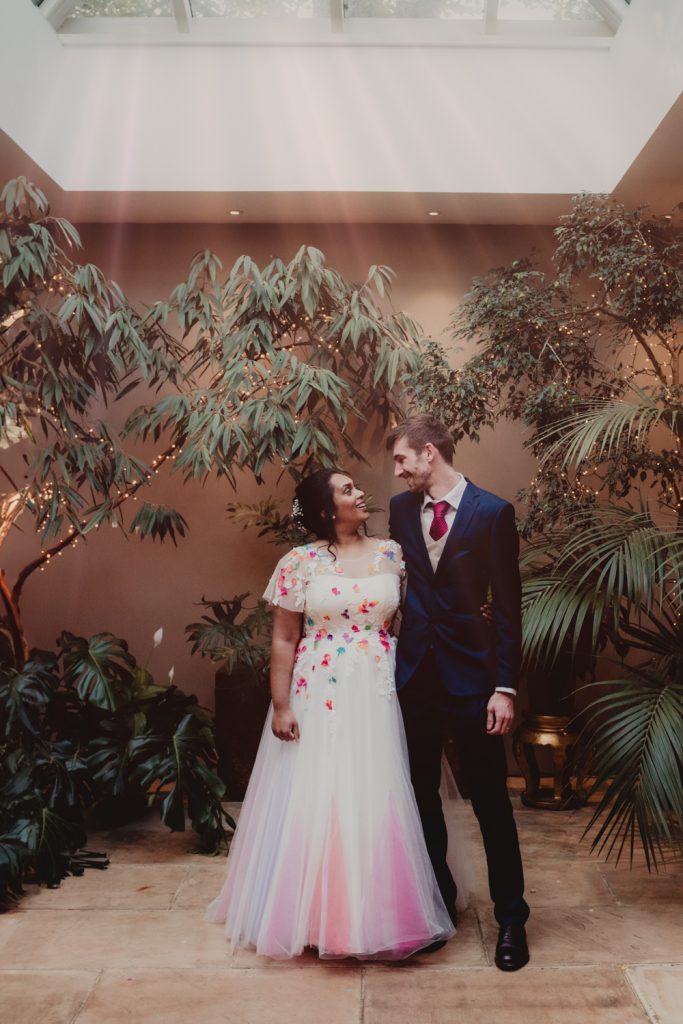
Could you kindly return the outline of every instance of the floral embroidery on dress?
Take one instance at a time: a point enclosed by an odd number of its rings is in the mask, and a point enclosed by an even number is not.
[[[404,569],[400,547],[391,540],[372,542],[361,556],[342,564],[325,542],[316,542],[293,549],[279,561],[264,597],[273,603],[302,613],[303,635],[296,648],[292,692],[302,703],[296,706],[312,711],[316,707],[338,712],[334,699],[335,689],[371,683],[376,692],[390,700],[395,695],[394,672],[395,639],[389,633],[400,595],[400,584]],[[330,734],[334,732],[335,713],[326,717]]]

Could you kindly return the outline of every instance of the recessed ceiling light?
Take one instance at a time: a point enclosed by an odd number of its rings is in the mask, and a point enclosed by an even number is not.
[[[429,211],[428,214],[428,216],[432,217],[436,217],[440,215],[439,212],[440,211]]]
[[[233,210],[229,210],[229,214],[232,216],[237,216],[241,215],[242,211],[241,210],[231,209]]]

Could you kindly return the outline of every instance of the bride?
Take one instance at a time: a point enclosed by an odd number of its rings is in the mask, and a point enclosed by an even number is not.
[[[304,478],[296,490],[299,521],[319,540],[293,549],[279,561],[265,594],[274,607],[271,676],[272,702],[229,856],[225,886],[206,912],[209,920],[223,923],[233,946],[248,946],[274,959],[298,956],[305,947],[315,947],[320,957],[400,959],[452,937],[455,930],[440,895],[425,846],[411,782],[402,720],[394,683],[395,642],[389,630],[399,605],[403,567],[401,549],[395,542],[367,537],[362,528],[369,517],[363,494],[344,471],[322,469]]]

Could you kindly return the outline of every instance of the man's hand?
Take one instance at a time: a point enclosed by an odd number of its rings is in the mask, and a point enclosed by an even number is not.
[[[273,715],[271,727],[274,734],[278,739],[287,742],[293,740],[298,741],[300,737],[298,723],[293,713],[289,707],[281,710],[275,710]]]
[[[486,730],[488,735],[504,735],[511,731],[514,718],[514,702],[511,696],[502,692],[493,692],[487,706],[487,721]]]

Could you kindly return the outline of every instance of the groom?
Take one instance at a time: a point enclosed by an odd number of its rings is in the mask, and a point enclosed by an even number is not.
[[[412,780],[429,853],[444,902],[455,922],[456,886],[446,862],[447,834],[439,793],[443,740],[452,736],[486,849],[490,892],[499,929],[495,961],[500,970],[514,971],[530,960],[524,926],[530,911],[523,897],[524,881],[517,831],[506,786],[506,760],[502,736],[511,730],[521,645],[521,592],[518,559],[519,544],[512,505],[466,480],[452,465],[454,442],[446,427],[436,419],[421,415],[398,425],[387,438],[387,449],[393,452],[395,474],[405,481],[409,491],[391,499],[390,534],[402,547],[409,576],[398,645],[396,682],[406,730]],[[480,613],[490,588],[492,596],[492,624]]]

